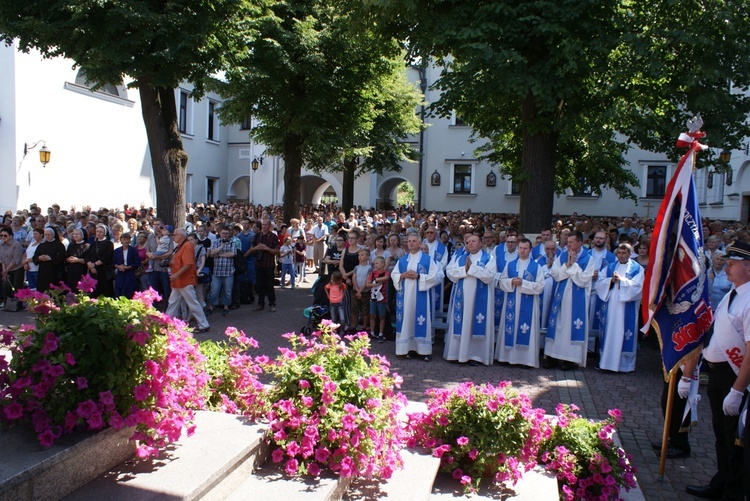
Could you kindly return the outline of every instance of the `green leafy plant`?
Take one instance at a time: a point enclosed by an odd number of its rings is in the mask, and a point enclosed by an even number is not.
[[[403,466],[400,454],[402,435],[397,415],[405,402],[405,397],[394,390],[400,387],[401,377],[390,373],[388,361],[383,357],[369,353],[369,340],[366,334],[347,336],[344,341],[334,332],[336,325],[324,320],[319,329],[309,337],[293,333],[286,335],[293,348],[279,348],[282,354],[273,361],[264,356],[258,360],[264,370],[274,377],[268,391],[268,399],[272,404],[267,416],[270,423],[273,445],[272,460],[278,463],[285,461],[286,473],[318,475],[325,467],[343,476],[357,476],[389,478],[394,470]]]
[[[609,418],[602,421],[592,421],[579,416],[573,412],[579,408],[573,405],[559,404],[556,410],[557,415],[552,424],[552,434],[541,444],[539,462],[558,477],[562,492],[561,497],[567,501],[578,499],[606,500],[619,498],[621,488],[628,490],[636,486],[635,474],[637,469],[632,465],[632,458],[616,445],[613,438],[617,425],[622,419],[622,414],[618,409],[608,410]]]
[[[408,426],[410,437],[406,443],[410,448],[419,445],[432,449],[434,455],[441,458],[441,469],[461,482],[467,491],[476,491],[483,478],[491,477],[494,482],[517,481],[523,473],[534,466],[539,443],[550,431],[542,409],[533,408],[529,398],[511,387],[511,382],[502,382],[498,385],[463,383],[452,389],[428,389],[427,412],[410,414]]]
[[[179,438],[184,427],[191,435],[193,411],[203,407],[208,377],[201,367],[204,359],[183,322],[166,317],[152,308],[153,301],[160,299],[153,290],[135,295],[135,300],[104,298],[92,299],[81,293],[74,295],[64,287],[48,295],[27,290],[17,292],[17,297],[29,302],[30,310],[36,314],[35,324],[2,332],[2,342],[11,348],[12,360],[0,366],[0,419],[11,422],[30,421],[42,445],[48,446],[63,434],[78,429],[100,429],[108,425],[117,428],[134,425],[135,431],[131,438],[139,441],[138,456],[145,457],[157,454],[159,448]],[[78,286],[90,292],[94,281],[87,277]]]

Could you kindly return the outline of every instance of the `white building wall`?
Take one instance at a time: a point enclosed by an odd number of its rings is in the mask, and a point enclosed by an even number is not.
[[[137,89],[128,89],[125,100],[100,95],[74,85],[77,72],[69,59],[43,60],[38,53],[20,54],[12,47],[0,46],[0,177],[0,209],[5,210],[26,207],[33,202],[46,206],[56,202],[63,206],[90,204],[95,208],[138,204],[155,205],[155,189]],[[284,202],[284,166],[282,158],[269,156],[264,145],[251,142],[248,131],[237,125],[218,125],[216,140],[208,140],[208,103],[211,99],[220,105],[221,97],[213,93],[198,101],[190,100],[189,124],[183,140],[188,157],[187,202],[206,202],[209,182],[214,186],[214,200],[249,200],[265,206]],[[519,197],[511,194],[510,181],[500,177],[498,168],[476,158],[474,152],[481,142],[470,143],[471,127],[455,125],[454,117],[428,117],[423,146],[422,208],[438,211],[471,209],[476,212],[518,212]],[[621,199],[611,189],[599,197],[576,197],[569,193],[555,197],[554,211],[562,214],[613,215],[637,214],[654,218],[661,200],[645,198],[647,165],[668,163],[663,156],[633,148],[625,157],[642,184],[635,189],[639,203]],[[703,217],[746,220],[750,215],[750,158],[746,150],[732,152],[733,182],[728,186],[724,175],[715,175],[712,189],[707,188],[707,171],[695,173]],[[361,176],[355,180],[354,204],[369,207],[388,202],[393,188],[405,179],[418,191],[419,164],[405,162],[402,172]],[[308,198],[318,197],[329,183],[340,198],[342,173],[324,172],[321,176],[303,169],[303,183],[312,183]],[[471,194],[453,194],[453,168],[456,163],[472,165]],[[24,143],[31,144],[43,139],[53,154],[46,169],[38,161],[38,146],[22,160]],[[498,179],[495,187],[486,186],[487,173],[494,172]],[[250,163],[256,156],[264,162],[253,174]],[[434,82],[439,70],[427,68],[428,83]],[[440,186],[432,186],[430,180],[435,171],[440,175]],[[426,102],[435,102],[439,96],[433,91],[427,91]],[[408,77],[417,84],[419,74],[411,69]],[[192,91],[188,83],[174,90],[177,98],[181,89]],[[410,138],[418,149],[418,136]],[[303,198],[303,204],[317,201]]]

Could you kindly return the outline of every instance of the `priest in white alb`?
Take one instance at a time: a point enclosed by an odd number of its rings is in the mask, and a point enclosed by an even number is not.
[[[601,270],[595,286],[597,294],[603,303],[599,315],[602,321],[601,331],[599,369],[617,372],[632,372],[635,368],[637,347],[638,313],[644,278],[643,268],[635,261],[630,258],[632,251],[630,244],[622,243],[617,248],[615,253],[617,260]]]
[[[505,300],[501,322],[498,328],[498,336],[496,350],[497,361],[538,368],[539,364],[540,298],[545,286],[544,268],[531,258],[532,242],[523,237],[518,244],[518,258],[508,263],[499,277],[499,288],[506,292]]]
[[[494,258],[491,254],[482,249],[482,243],[480,237],[474,234],[465,234],[464,241],[466,252],[458,253],[450,262],[446,271],[448,278],[454,283],[452,303],[450,309],[451,316],[448,321],[449,326],[445,341],[444,356],[446,360],[475,365],[492,365],[495,333],[494,314],[494,283],[497,271]]]
[[[419,358],[427,361],[431,360],[432,350],[432,327],[430,297],[429,290],[439,284],[439,266],[431,257],[420,250],[421,241],[418,233],[412,233],[407,236],[408,253],[399,259],[391,275],[397,293],[396,304],[396,355],[408,358]]]
[[[545,343],[545,358],[541,365],[545,368],[552,368],[559,362],[562,370],[573,370],[579,365],[585,367],[586,361],[589,330],[588,326],[588,308],[594,270],[594,262],[589,252],[583,245],[583,237],[581,231],[571,231],[567,239],[567,247],[553,263],[551,275],[556,282],[551,304]]]

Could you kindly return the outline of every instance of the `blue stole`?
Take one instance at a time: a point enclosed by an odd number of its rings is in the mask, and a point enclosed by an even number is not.
[[[504,334],[505,347],[511,348],[516,344],[520,347],[524,347],[528,348],[531,334],[531,328],[533,320],[534,295],[520,294],[520,306],[518,319],[515,318],[515,300],[519,293],[508,293],[506,299],[506,308]],[[535,282],[539,266],[534,260],[530,259],[527,267],[524,271],[522,279],[529,281]],[[519,276],[517,270],[519,259],[515,259],[508,264],[508,277],[512,279]],[[518,331],[516,334],[516,325],[518,325]]]
[[[472,332],[472,337],[484,338],[486,330],[485,316],[487,305],[489,286],[477,278],[474,305]],[[464,317],[463,312],[463,289],[464,277],[455,285],[456,292],[453,304],[454,309],[453,322],[453,335],[460,337],[462,332],[462,326]],[[485,267],[491,258],[490,254],[482,250],[478,266]],[[456,258],[456,265],[465,267],[468,254],[469,253],[465,252]]]
[[[505,292],[499,288],[495,288],[495,304],[494,309],[495,325],[497,326],[501,325],[502,316],[502,312],[505,296]],[[504,270],[506,264],[505,249],[505,244],[498,244],[493,250],[496,261],[497,271],[500,275]]]
[[[638,314],[636,305],[639,301],[629,301],[625,303],[624,320],[624,327],[626,334],[623,339],[622,353],[635,353]],[[603,301],[598,313],[602,322],[601,329],[602,333],[600,351],[604,349],[604,345],[606,341],[606,325],[608,302]],[[631,280],[640,272],[641,266],[635,261],[629,258],[626,277]],[[619,260],[606,266],[606,276],[611,277],[619,264]],[[627,336],[627,330],[631,330],[631,335]]]
[[[427,321],[430,317],[430,312],[428,309],[428,303],[429,291],[419,291],[417,284],[416,299],[416,310],[415,337],[424,339],[427,335]],[[401,284],[401,288],[397,291],[397,332],[401,332],[403,323],[404,293],[404,284]],[[417,273],[426,275],[429,271],[431,257],[427,254],[423,252],[418,265]],[[409,252],[398,260],[398,268],[401,275],[407,271]]]
[[[547,338],[554,341],[556,332],[558,315],[560,311],[563,296],[568,282],[571,282],[572,291],[571,328],[571,341],[575,343],[583,343],[586,339],[588,316],[586,309],[586,288],[580,287],[569,278],[556,283],[550,308],[550,317],[548,323]],[[582,247],[576,262],[581,268],[585,270],[591,257],[590,252],[586,249]],[[559,259],[561,263],[567,263],[569,252],[567,250],[560,255]]]
[[[447,248],[442,242],[438,241],[434,252],[434,257],[433,255],[434,260],[440,263],[441,263],[443,258],[446,254],[447,252]]]
[[[594,291],[592,298],[594,304],[589,306],[596,312],[593,316],[593,322],[589,329],[596,330],[603,329],[603,317],[600,318],[599,314],[604,303]],[[611,251],[607,250],[602,260],[599,270],[600,273],[608,267],[612,263],[616,263],[617,259]]]
[[[435,299],[433,301],[434,305],[433,311],[442,310],[443,294],[443,287],[439,285],[429,290]],[[433,258],[436,262],[442,266],[442,261],[443,257],[447,254],[447,248],[442,242],[438,241],[436,245]]]

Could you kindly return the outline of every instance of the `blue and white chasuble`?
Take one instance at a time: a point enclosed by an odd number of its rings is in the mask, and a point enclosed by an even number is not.
[[[630,372],[634,370],[636,358],[638,325],[638,313],[644,278],[643,268],[635,261],[630,258],[626,264],[615,262],[610,264],[600,272],[595,286],[596,292],[602,303],[599,314],[602,319],[599,367],[606,370],[621,372]],[[613,283],[612,278],[615,271],[619,274],[621,280]]]
[[[507,293],[503,310],[503,321],[499,327],[499,333],[496,350],[496,358],[502,362],[538,367],[539,361],[540,298],[545,286],[543,269],[537,262],[531,259],[522,260],[518,258],[510,262],[502,274],[499,283],[501,289]],[[514,277],[523,279],[521,285],[516,286],[512,284]]]
[[[592,295],[589,312],[590,332],[594,333],[598,333],[601,328],[601,319],[599,313],[604,302],[599,298],[592,286]],[[592,258],[595,262],[595,269],[599,271],[599,275],[608,266],[613,263],[617,262],[617,259],[611,251],[604,249],[604,252],[597,252],[594,250],[590,250]]]
[[[545,347],[545,355],[560,360],[569,361],[585,367],[588,341],[588,308],[593,275],[595,270],[594,263],[587,248],[581,247],[575,262],[568,268],[567,263],[569,253],[566,249],[554,262],[550,274],[556,282],[551,302]]]
[[[492,250],[492,254],[495,260],[498,273],[502,273],[504,270],[508,262],[511,261],[517,257],[517,251],[509,256],[505,248],[505,244],[499,244]],[[505,293],[498,287],[496,287],[494,304],[495,302],[494,311],[495,323],[496,327],[500,325],[502,321],[502,311],[505,297]]]
[[[446,274],[454,284],[451,303],[448,333],[445,339],[444,359],[462,362],[472,360],[487,365],[492,364],[495,327],[493,314],[495,289],[494,283],[497,270],[493,256],[485,251],[481,250],[472,256],[466,252],[456,254],[447,267]],[[472,259],[468,271],[466,267],[467,259]]]
[[[396,355],[405,355],[411,351],[416,351],[421,355],[430,355],[432,351],[432,326],[429,290],[438,284],[439,267],[429,255],[420,251],[414,254],[409,253],[399,259],[392,273],[392,279],[397,292],[396,301],[396,319],[397,323],[396,344]],[[405,279],[401,282],[401,277],[407,270],[416,271],[419,275],[419,279]]]

